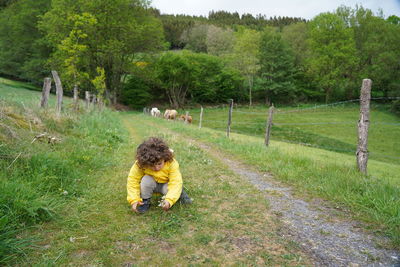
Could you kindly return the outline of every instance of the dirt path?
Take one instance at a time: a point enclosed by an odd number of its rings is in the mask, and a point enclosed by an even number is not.
[[[234,161],[225,154],[218,152],[207,145],[199,143],[199,146],[207,152],[216,156],[227,165],[230,169],[239,174],[250,182],[258,189],[265,192],[265,196],[271,202],[271,210],[277,214],[285,226],[282,230],[282,234],[297,241],[304,249],[313,256],[320,265],[327,266],[400,266],[400,255],[397,251],[380,248],[380,245],[389,242],[379,237],[373,236],[360,229],[357,222],[343,219],[342,216],[335,215],[338,211],[330,208],[321,201],[306,202],[293,196],[290,188],[282,186],[274,180],[272,176],[254,171],[250,167],[240,163],[235,159]]]
[[[320,200],[315,200],[308,202],[294,197],[289,187],[280,185],[271,175],[259,173],[252,168],[231,157],[225,153],[205,144],[191,138],[180,135],[181,137],[191,141],[205,151],[225,164],[227,168],[238,174],[255,186],[256,188],[265,193],[265,197],[269,200],[271,209],[279,218],[283,225],[281,233],[285,238],[291,239],[299,243],[305,251],[315,259],[318,265],[325,266],[400,266],[400,252],[383,248],[389,241],[383,238],[371,235],[360,228],[360,223],[345,219],[346,215],[343,211],[336,210]]]

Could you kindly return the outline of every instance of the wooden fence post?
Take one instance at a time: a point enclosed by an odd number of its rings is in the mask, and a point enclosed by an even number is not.
[[[92,97],[91,102],[93,106],[97,103],[97,96],[94,94],[92,94],[91,97]]]
[[[228,119],[227,134],[228,139],[230,135],[231,125],[232,117],[233,103],[233,99],[230,99],[230,105]]]
[[[79,105],[78,100],[79,102],[78,93],[78,87],[79,86],[75,85],[73,91],[73,103],[74,109],[75,111],[79,110]]]
[[[57,71],[52,70],[51,72],[53,76],[54,82],[55,80],[56,90],[57,102],[56,107],[56,111],[57,115],[59,115],[61,114],[62,106],[63,90],[61,81],[57,72]]]
[[[189,116],[189,112],[187,111],[186,110],[186,114],[185,118],[184,123],[187,124],[188,116]]]
[[[268,146],[269,144],[271,131],[273,118],[274,107],[273,103],[269,109],[268,114],[268,118],[266,126],[265,141],[265,145]]]
[[[199,125],[199,129],[201,129],[202,125],[203,111],[203,107],[201,106],[200,116]]]
[[[89,91],[85,91],[85,103],[86,105],[85,106],[87,111],[89,109],[90,99],[90,93]]]
[[[358,122],[358,145],[356,154],[357,160],[357,164],[358,168],[362,173],[367,174],[368,149],[367,148],[368,134],[369,122],[370,124],[369,117],[370,109],[371,89],[372,81],[369,79],[364,79],[362,83],[361,91],[360,96],[360,118]]]
[[[42,95],[40,105],[41,108],[47,108],[48,106],[48,100],[51,88],[51,78],[48,78],[48,77],[44,79],[44,82],[42,91]]]

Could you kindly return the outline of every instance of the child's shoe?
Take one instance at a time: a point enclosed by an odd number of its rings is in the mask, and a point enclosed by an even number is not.
[[[188,195],[185,191],[186,190],[182,189],[182,192],[180,197],[178,201],[180,202],[178,203],[185,204],[192,204],[193,201]]]
[[[137,208],[138,212],[140,213],[144,213],[148,211],[150,207],[150,198],[146,199],[143,199],[143,205],[139,205]]]

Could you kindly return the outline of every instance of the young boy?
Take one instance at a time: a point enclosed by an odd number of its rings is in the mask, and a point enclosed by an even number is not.
[[[145,213],[150,207],[150,200],[153,193],[157,192],[164,195],[164,199],[161,204],[162,208],[166,211],[170,209],[178,200],[182,203],[189,205],[192,201],[183,190],[183,184],[178,162],[174,159],[172,151],[161,138],[151,137],[137,147],[136,160],[129,173],[127,184],[127,199],[131,206],[134,212]]]

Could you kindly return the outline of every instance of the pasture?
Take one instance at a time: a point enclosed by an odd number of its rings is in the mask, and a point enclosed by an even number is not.
[[[348,155],[355,155],[358,140],[357,125],[359,117],[359,103],[348,103],[350,104],[326,105],[317,106],[307,105],[299,107],[275,107],[271,137],[273,140],[319,148],[330,151],[339,152]],[[371,105],[370,122],[368,141],[369,159],[391,163],[400,164],[400,118],[394,115],[388,111],[389,107],[376,101],[372,101]],[[238,107],[233,108],[231,131],[236,133],[258,137],[264,137],[268,110],[267,106],[256,106],[254,107]],[[226,131],[229,107],[224,108],[204,108],[202,126],[221,131]],[[200,109],[190,109],[189,111],[193,118],[193,124],[198,125]],[[184,109],[178,112],[184,114]]]

